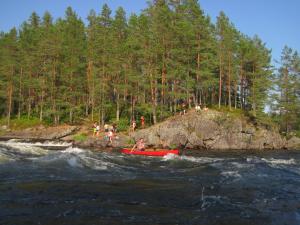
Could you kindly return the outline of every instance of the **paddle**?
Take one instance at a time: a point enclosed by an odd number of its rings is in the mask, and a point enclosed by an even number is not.
[[[136,143],[131,150],[130,152],[133,152],[136,146]]]

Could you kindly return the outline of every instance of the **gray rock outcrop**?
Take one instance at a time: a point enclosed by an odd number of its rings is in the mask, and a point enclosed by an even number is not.
[[[295,150],[299,150],[300,148],[300,138],[296,137],[293,137],[289,139],[287,145],[289,150],[290,149]]]
[[[172,117],[165,121],[149,128],[138,131],[131,135],[136,140],[143,137],[148,145],[158,147],[179,147],[199,149],[218,149],[222,150],[247,149],[282,149],[287,147],[287,141],[275,130],[268,130],[262,127],[256,126],[249,122],[246,117],[237,116],[233,116],[229,113],[225,113],[212,110],[197,113],[193,111],[188,112],[186,115]]]

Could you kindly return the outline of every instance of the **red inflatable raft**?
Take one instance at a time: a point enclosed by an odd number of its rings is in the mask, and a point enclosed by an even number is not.
[[[160,149],[146,149],[145,151],[133,150],[133,151],[130,149],[122,149],[121,152],[125,154],[139,155],[150,156],[164,156],[168,154],[172,154],[179,155],[179,150],[175,149],[174,150]]]

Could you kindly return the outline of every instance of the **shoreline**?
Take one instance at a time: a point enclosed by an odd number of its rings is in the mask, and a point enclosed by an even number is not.
[[[134,142],[142,138],[144,139],[147,147],[153,148],[180,149],[184,151],[193,150],[206,152],[213,151],[221,152],[240,151],[275,151],[300,150],[300,138],[295,136],[287,140],[286,137],[281,136],[279,132],[275,129],[268,129],[262,126],[256,125],[251,122],[246,118],[242,117],[238,117],[225,112],[219,112],[215,110],[210,110],[199,113],[191,110],[184,115],[173,116],[161,122],[144,129],[139,129],[132,133],[119,132],[115,134],[119,137],[115,139],[111,145],[104,138],[104,132],[102,129],[99,136],[93,136],[93,132],[89,124],[84,124],[75,126],[67,125],[62,125],[47,127],[41,125],[21,130],[5,132],[0,136],[0,141],[7,141],[12,139],[23,140],[26,142],[62,141],[72,143],[72,146],[93,150],[118,149],[133,146]]]
[[[82,142],[77,141],[73,140],[55,139],[51,139],[30,137],[24,137],[0,136],[0,142],[6,142],[12,140],[16,140],[16,143],[20,142],[31,143],[39,143],[43,144],[47,142],[59,143],[59,142],[71,144],[67,146],[58,146],[59,150],[61,150],[61,147],[69,148],[67,147],[80,148],[85,150],[98,151],[118,151],[124,148],[132,147],[134,145],[111,145],[103,146],[101,145],[97,146],[98,142],[103,141],[90,136],[89,140],[94,140],[94,142],[88,142],[93,145],[87,145]],[[222,154],[223,153],[264,153],[273,152],[271,153],[278,152],[296,152],[300,151],[300,149],[290,149],[286,148],[274,149],[215,149],[193,148],[178,148],[183,155],[187,155],[190,153],[197,154],[208,154],[212,153],[213,154],[218,153]],[[53,145],[49,147],[53,148],[49,150],[56,150]],[[158,149],[160,147],[154,147],[154,149]],[[172,149],[171,147],[166,149]],[[43,147],[42,145],[39,147]]]

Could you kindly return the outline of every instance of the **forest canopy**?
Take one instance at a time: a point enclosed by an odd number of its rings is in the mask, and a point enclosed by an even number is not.
[[[279,69],[277,70],[271,65],[271,51],[258,36],[250,37],[240,32],[225,14],[221,11],[214,24],[201,8],[197,0],[176,1],[172,0],[156,0],[149,2],[149,6],[138,15],[134,14],[127,16],[123,8],[119,8],[113,13],[106,3],[98,12],[91,10],[86,25],[71,7],[66,8],[64,17],[56,20],[47,11],[41,17],[34,12],[18,29],[13,28],[8,32],[0,32],[0,114],[9,127],[12,118],[35,118],[51,124],[68,123],[76,123],[85,118],[101,122],[122,120],[126,123],[143,115],[149,123],[156,123],[177,112],[185,105],[190,108],[198,104],[218,108],[225,107],[231,110],[240,109],[256,118],[266,118],[265,108],[268,104],[269,117],[279,124],[285,133],[300,130],[300,59],[298,53],[286,46],[283,50]]]

